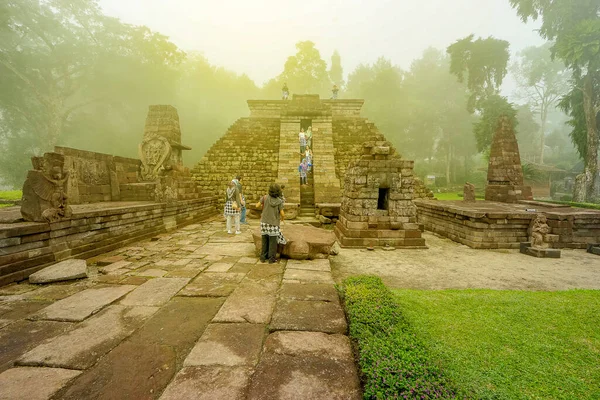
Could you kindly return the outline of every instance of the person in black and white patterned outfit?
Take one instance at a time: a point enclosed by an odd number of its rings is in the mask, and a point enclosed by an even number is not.
[[[276,263],[277,244],[285,245],[287,242],[282,233],[280,227],[280,223],[284,218],[284,210],[283,212],[284,203],[281,198],[281,187],[277,184],[271,184],[269,188],[269,194],[262,197],[257,204],[257,208],[262,208],[261,221],[260,225],[261,227],[262,247],[260,257],[261,262],[269,261],[269,263]]]
[[[232,180],[228,185],[226,192],[226,201],[224,209],[224,215],[227,221],[227,233],[231,235],[232,224],[235,223],[236,234],[241,234],[240,227],[240,211],[242,202],[240,193],[234,180]]]

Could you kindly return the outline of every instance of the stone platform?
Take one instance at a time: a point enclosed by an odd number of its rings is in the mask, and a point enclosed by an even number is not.
[[[546,215],[551,234],[559,236],[558,242],[552,243],[553,248],[565,248],[586,249],[589,244],[600,242],[600,211],[596,210],[558,206],[546,203],[528,202],[510,204],[486,201],[479,201],[472,203],[461,201],[444,201],[419,199],[414,201],[418,211],[418,220],[428,230],[473,248],[486,249],[520,249],[520,243],[528,241],[528,229],[532,219],[539,213]]]
[[[21,399],[232,399],[269,399],[360,400],[362,395],[344,313],[334,286],[329,260],[298,261],[290,260],[270,265],[260,263],[254,252],[251,230],[257,228],[258,221],[242,226],[242,235],[226,235],[224,222],[218,217],[212,221],[187,226],[89,259],[91,278],[69,283],[40,286],[23,283],[0,288],[0,398]]]
[[[23,222],[13,222],[21,218],[17,207],[0,211],[0,285],[25,279],[31,274],[57,261],[72,258],[88,258],[123,246],[137,240],[205,219],[217,213],[216,203],[220,200],[220,196],[209,196],[194,200],[178,201],[170,204],[150,202],[110,202],[76,205],[72,206],[73,216],[69,219],[53,223]]]

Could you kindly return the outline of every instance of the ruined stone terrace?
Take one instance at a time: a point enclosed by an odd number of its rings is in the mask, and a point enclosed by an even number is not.
[[[258,262],[249,228],[245,227],[243,235],[227,235],[221,219],[189,226],[111,251],[89,260],[91,276],[87,279],[41,286],[24,283],[0,287],[0,376],[1,398],[20,399],[207,399],[361,399],[361,394],[357,371],[349,339],[344,335],[348,327],[332,280],[329,260],[289,261],[271,265]]]

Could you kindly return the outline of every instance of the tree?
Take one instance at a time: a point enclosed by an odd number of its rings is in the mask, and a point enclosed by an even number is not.
[[[508,42],[490,37],[485,39],[479,38],[473,42],[474,34],[459,40],[447,48],[447,52],[451,57],[450,72],[455,75],[461,83],[467,78],[467,87],[471,94],[468,103],[468,109],[472,112],[481,107],[482,102],[491,96],[498,94],[503,80],[507,72],[507,67],[510,55]]]
[[[544,164],[544,156],[545,140],[548,115],[552,108],[555,107],[560,97],[567,93],[568,75],[564,63],[551,59],[550,43],[539,47],[528,47],[519,53],[519,59],[511,66],[518,86],[517,96],[525,100],[532,105],[534,112],[538,114],[540,123],[539,148],[539,162]]]
[[[539,150],[538,146],[540,130],[540,125],[537,121],[539,120],[531,108],[530,104],[524,104],[516,107],[516,118],[518,122],[518,129],[516,129],[516,137],[518,142],[521,158],[533,162],[538,162]]]
[[[149,71],[160,72],[163,80],[168,77],[167,69],[178,64],[185,55],[163,36],[152,32],[148,28],[126,25],[115,19],[104,16],[95,0],[62,1],[34,0],[8,0],[0,10],[0,16],[8,22],[0,39],[0,113],[3,124],[0,141],[8,147],[14,147],[11,141],[22,141],[27,144],[20,154],[3,154],[0,159],[4,179],[10,178],[13,184],[21,178],[27,168],[25,155],[35,155],[53,148],[61,136],[66,134],[81,114],[89,110],[98,116],[98,109],[122,109],[126,107],[120,100],[128,94],[144,95],[154,89],[145,82],[142,86],[139,80],[155,74],[146,75]],[[9,171],[13,163],[21,163],[21,177]],[[95,139],[90,134],[86,140]],[[103,139],[101,132],[98,141]]]
[[[279,84],[287,83],[292,92],[301,93],[317,93],[322,94],[329,88],[330,84],[325,61],[321,58],[320,53],[315,47],[314,43],[310,41],[303,41],[296,44],[297,53],[293,56],[288,57],[282,73],[277,80]]]
[[[600,112],[600,2],[592,0],[556,0],[552,1],[534,0],[509,0],[511,5],[524,22],[541,19],[542,24],[539,30],[541,37],[555,42],[551,48],[553,56],[563,60],[566,65],[573,73],[573,82],[577,90],[581,91],[582,103],[578,102],[574,90],[570,94],[571,100],[565,103],[581,104],[585,121],[586,140],[584,180],[585,188],[585,198],[577,201],[593,200],[598,172],[598,146],[599,140],[597,119]],[[581,127],[581,121],[576,124]]]
[[[344,84],[343,77],[343,69],[341,63],[341,58],[337,50],[335,50],[331,57],[331,64],[329,72],[329,77],[332,82],[336,85],[340,87]]]
[[[459,40],[447,48],[447,52],[450,56],[450,72],[457,77],[459,82],[464,82],[466,77],[467,85],[470,95],[466,105],[470,113],[478,112],[482,119],[473,126],[479,152],[484,151],[490,146],[499,119],[502,115],[508,115],[516,128],[516,112],[507,99],[499,95],[500,87],[507,72],[508,61],[510,57],[508,42],[490,37],[486,39],[479,38],[473,42],[474,34]]]

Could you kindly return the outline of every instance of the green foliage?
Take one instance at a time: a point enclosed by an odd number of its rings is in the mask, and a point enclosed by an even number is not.
[[[381,58],[371,65],[360,65],[349,75],[347,87],[347,97],[365,99],[364,112],[397,147],[404,157],[414,159],[424,174],[436,169],[445,171],[447,180],[454,181],[469,179],[470,169],[468,167],[475,149],[474,137],[471,133],[474,117],[467,112],[465,106],[468,95],[465,85],[458,82],[449,72],[449,58],[438,50],[431,48],[425,51],[421,57],[413,62],[409,71],[402,71],[388,60]]]
[[[572,88],[566,95],[562,97],[558,104],[559,108],[569,115],[570,119],[566,122],[572,129],[569,134],[570,139],[575,146],[580,157],[583,161],[587,159],[587,135],[588,135],[584,103],[583,92],[579,88],[582,86],[581,79],[574,78]],[[600,115],[597,119],[597,127],[596,131],[600,139]],[[600,89],[600,77],[594,85]]]
[[[286,82],[292,93],[306,94],[310,94],[314,93],[321,94],[325,93],[330,87],[330,83],[325,61],[321,57],[320,52],[315,48],[315,44],[311,41],[303,41],[296,44],[297,53],[287,59],[282,73],[277,80],[279,86]]]
[[[597,350],[600,346],[600,292],[592,290],[575,290],[564,292],[548,292],[480,290],[455,290],[433,291],[395,290],[397,304],[417,335],[430,350],[431,356],[460,389],[479,399],[597,399],[600,392],[597,384],[600,380],[600,354]]]
[[[447,52],[451,57],[450,72],[458,78],[459,82],[463,82],[466,76],[467,85],[470,95],[467,105],[470,112],[481,108],[482,103],[492,95],[497,95],[503,80],[507,72],[507,67],[510,56],[508,42],[490,37],[485,39],[479,38],[474,41],[474,35],[470,35],[465,38],[458,40],[447,48]]]
[[[11,191],[0,191],[0,199],[7,200],[20,200],[22,197],[22,191],[20,190],[15,190]]]
[[[518,123],[516,116],[517,113],[512,104],[504,97],[497,95],[492,95],[481,102],[480,107],[482,111],[481,119],[474,125],[474,131],[477,143],[477,148],[480,152],[484,151],[490,147],[492,142],[493,136],[499,124],[500,117],[505,115],[508,116],[513,126],[516,130]]]
[[[524,154],[539,154],[539,148],[538,144],[540,133],[540,126],[536,120],[536,117],[528,104],[527,104],[516,107],[516,118],[518,122],[518,129],[516,129],[516,136],[519,146],[519,150],[522,158]]]
[[[246,99],[258,97],[259,90],[249,78],[212,65],[203,57],[196,54],[186,55],[164,36],[141,26],[132,26],[102,14],[95,0],[57,1],[11,0],[0,4],[0,17],[9,20],[5,30],[0,37],[0,144],[4,151],[0,153],[0,183],[21,188],[27,170],[31,168],[29,157],[51,151],[55,144],[128,157],[137,157],[137,147],[142,138],[145,119],[149,104],[172,104],[178,108],[184,143],[194,148],[183,156],[188,166],[199,160],[207,148],[240,116],[247,113]]]
[[[449,382],[445,379],[441,371],[430,359],[428,352],[411,328],[396,305],[392,294],[383,284],[379,278],[371,276],[351,277],[344,281],[342,289],[349,322],[350,337],[358,343],[359,363],[364,379],[364,399],[437,398],[449,399],[458,397]]]
[[[538,169],[535,165],[527,163],[523,163],[522,165],[523,177],[525,181],[530,182],[536,182],[534,183],[543,182],[548,176],[542,171]]]
[[[545,151],[545,143],[549,113],[556,105],[558,101],[568,90],[568,82],[570,75],[563,62],[551,58],[551,48],[552,43],[548,43],[543,46],[535,47],[529,47],[519,52],[519,57],[512,67],[512,71],[518,86],[517,95],[526,102],[538,116],[540,133],[535,147],[539,156],[540,163],[544,163]]]
[[[539,200],[541,201],[549,203],[558,204],[564,204],[573,207],[589,209],[593,209],[600,210],[600,204],[594,203],[590,203],[574,202],[570,200],[572,200],[572,196],[568,195],[567,196],[563,196],[563,197],[560,201],[552,200]]]
[[[145,28],[128,25],[102,14],[96,0],[62,1],[8,0],[5,10],[8,15],[7,31],[0,36],[0,116],[1,120],[0,143],[11,151],[0,158],[0,168],[3,182],[19,187],[28,166],[28,157],[52,150],[55,144],[69,142],[69,137],[81,137],[101,143],[114,144],[132,132],[130,125],[124,133],[115,114],[123,113],[143,101],[146,108],[149,101],[158,100],[157,92],[162,94],[173,74],[173,70],[186,55],[164,37]],[[86,116],[93,115],[93,124]],[[86,125],[78,125],[82,121],[88,121]]]
[[[537,0],[508,0],[524,22],[541,18],[540,36],[548,40],[553,40],[552,53],[566,64],[573,72],[573,88],[568,96],[568,100],[563,99],[561,107],[571,113],[573,130],[571,136],[577,147],[580,155],[584,155],[585,171],[587,178],[585,182],[587,198],[593,198],[598,166],[598,128],[600,116],[600,2],[593,0],[557,0],[553,1]],[[576,90],[581,90],[583,99],[581,109],[580,104]],[[582,141],[583,131],[582,126],[585,126],[586,141]]]

